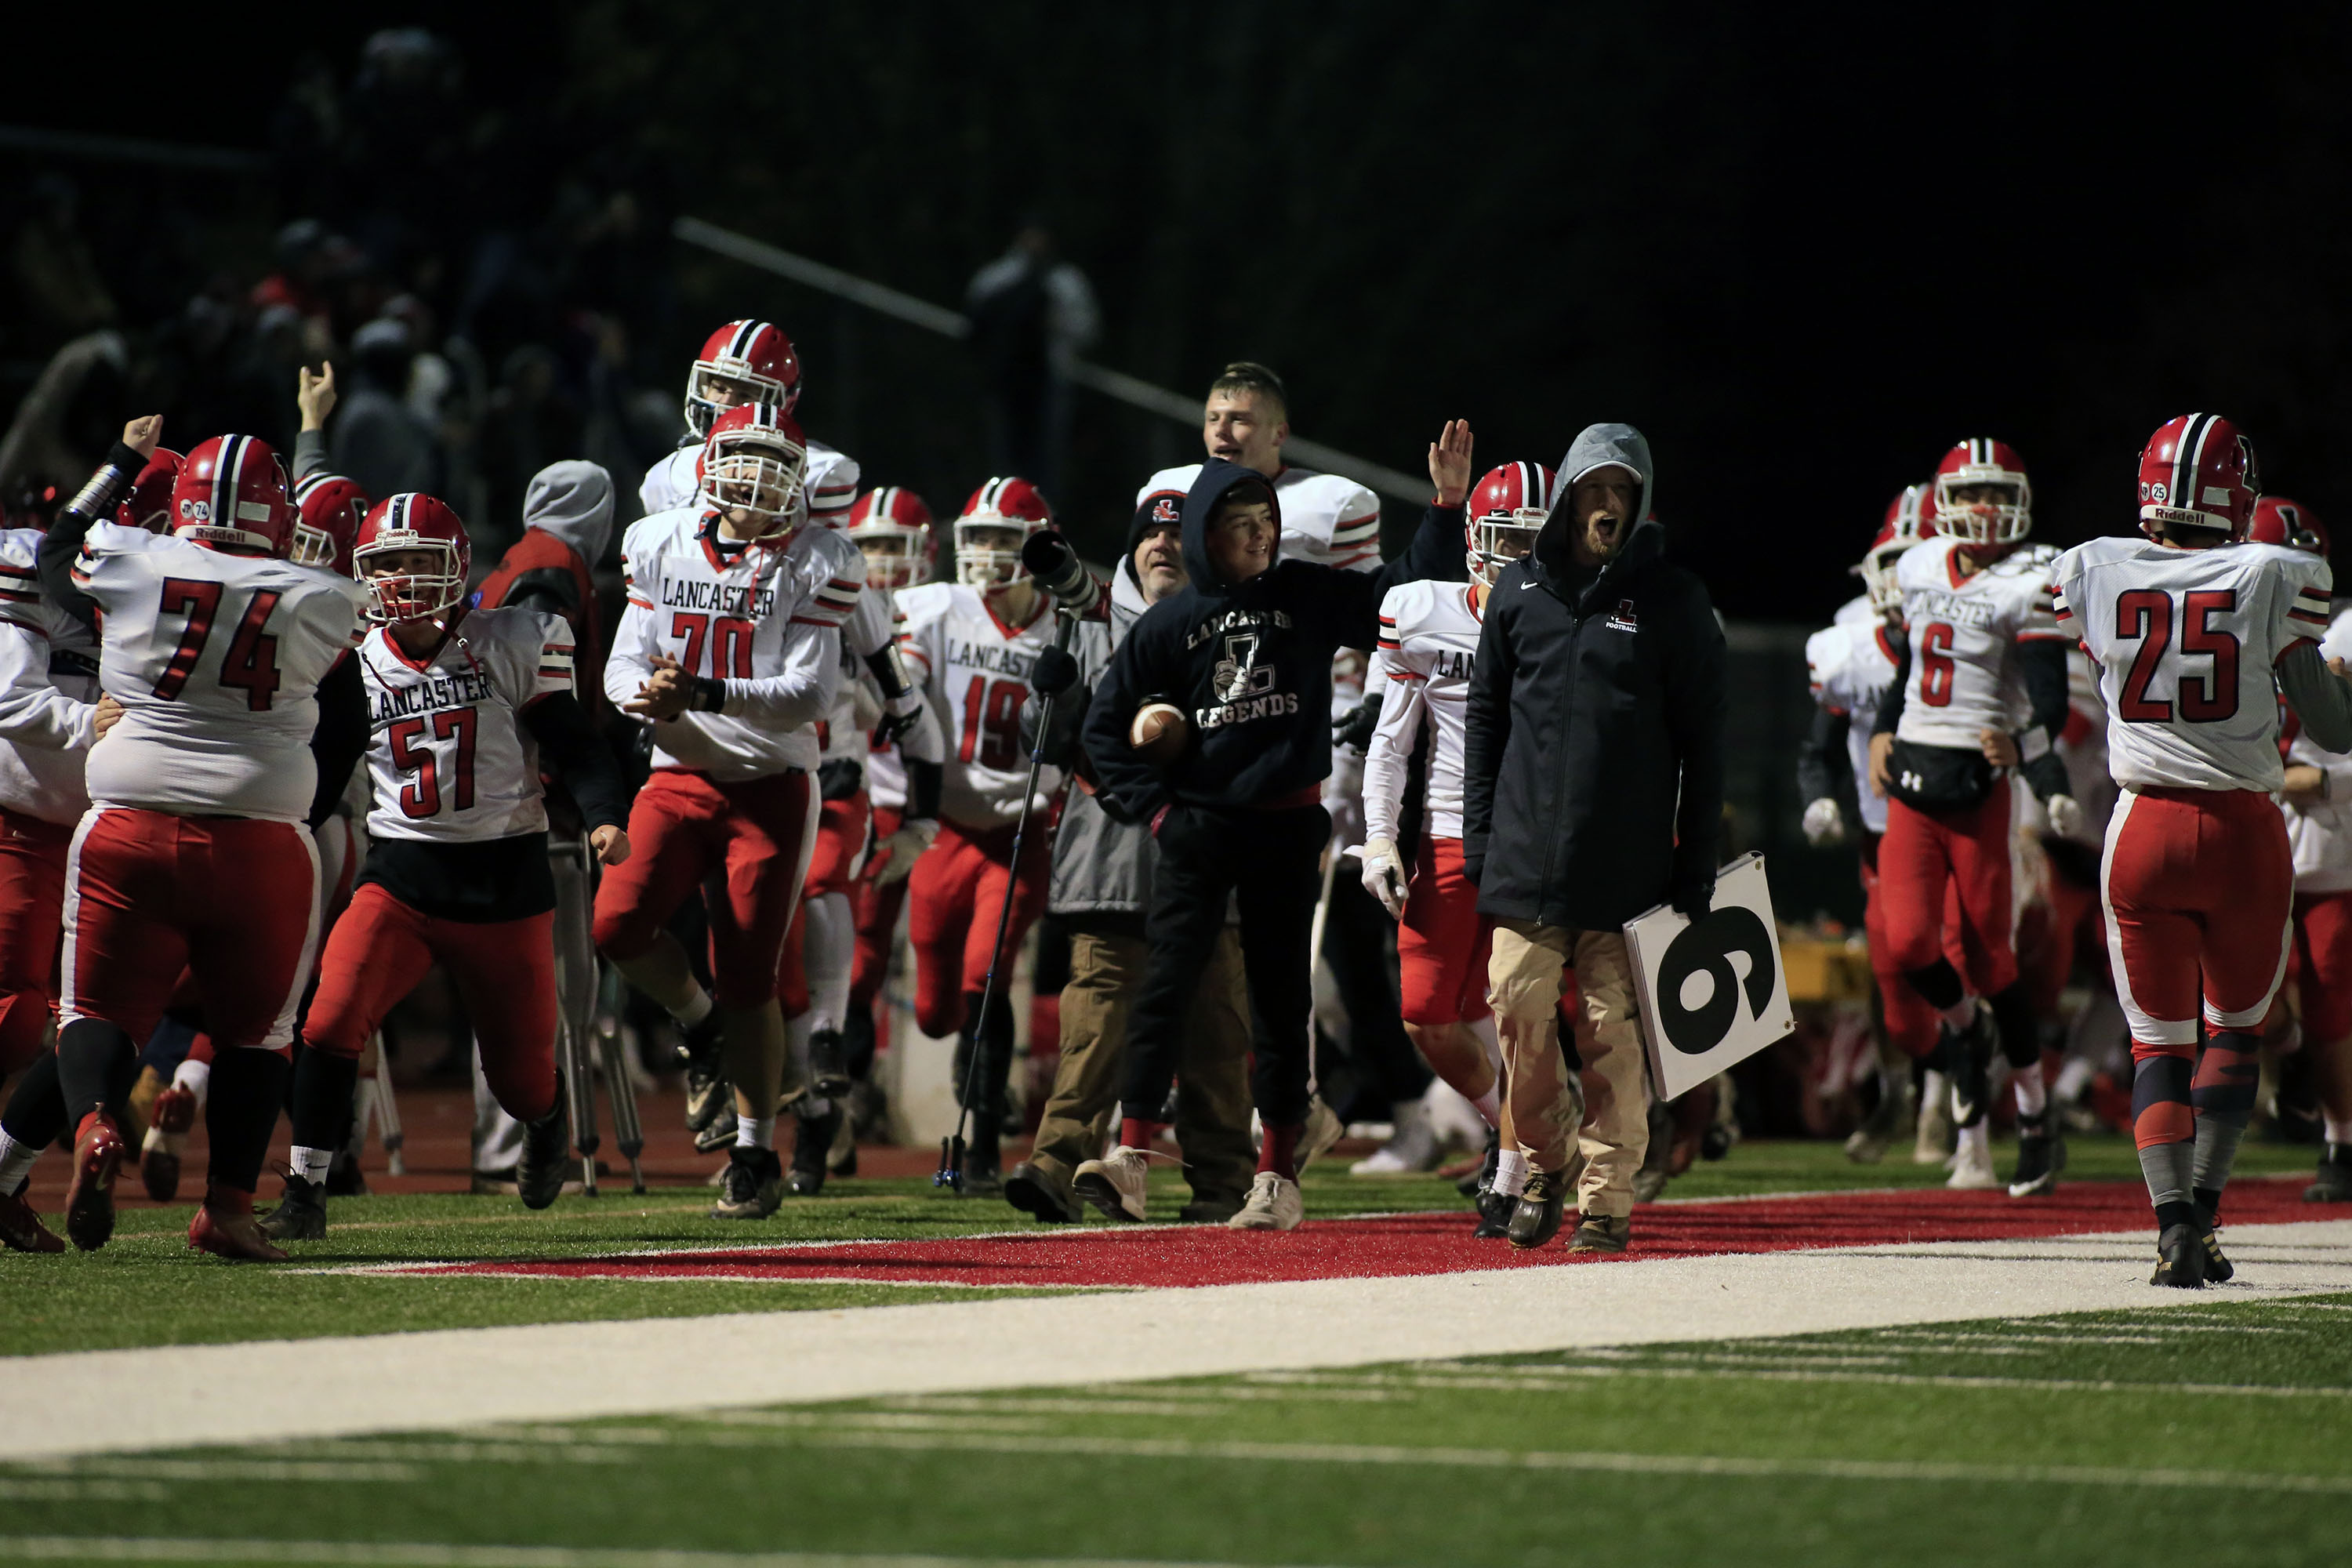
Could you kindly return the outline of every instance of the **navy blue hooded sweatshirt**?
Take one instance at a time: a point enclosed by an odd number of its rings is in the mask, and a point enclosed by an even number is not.
[[[1430,507],[1406,552],[1370,574],[1279,557],[1259,576],[1236,585],[1216,572],[1207,550],[1208,521],[1228,489],[1248,480],[1273,487],[1253,469],[1212,458],[1190,488],[1182,509],[1182,550],[1189,586],[1150,607],[1131,627],[1091,698],[1082,740],[1102,785],[1129,816],[1146,822],[1170,803],[1228,809],[1267,805],[1318,785],[1331,773],[1330,664],[1338,647],[1375,646],[1381,600],[1397,584],[1430,578],[1461,580],[1466,573],[1460,509]],[[1146,762],[1129,746],[1129,728],[1138,707],[1156,699],[1182,708],[1193,729],[1187,753],[1165,771]]]

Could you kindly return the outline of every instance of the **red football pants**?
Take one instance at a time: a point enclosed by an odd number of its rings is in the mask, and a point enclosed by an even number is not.
[[[1406,907],[1397,935],[1402,1020],[1420,1026],[1469,1023],[1492,1016],[1486,998],[1492,923],[1477,913],[1478,889],[1464,874],[1461,839],[1423,836],[1409,882]]]
[[[304,1037],[314,1048],[356,1059],[392,1007],[416,987],[436,963],[444,967],[472,1022],[487,1081],[501,1107],[520,1121],[543,1117],[554,1103],[557,1009],[551,911],[509,921],[466,922],[431,917],[401,901],[376,883],[359,887],[325,943],[318,988],[308,1013]]]
[[[964,995],[983,990],[1008,880],[1013,889],[1012,910],[1004,931],[1003,953],[1014,953],[1030,926],[1043,914],[1048,895],[1050,823],[1033,817],[1016,877],[1011,860],[1014,828],[971,829],[943,822],[935,841],[918,861],[908,880],[911,900],[909,935],[917,963],[916,1019],[923,1033],[935,1037],[956,1034],[964,1024]]]
[[[110,805],[86,814],[69,848],[63,921],[61,1021],[91,1016],[116,1025],[142,1044],[152,1035],[184,968],[201,1002],[205,1028],[219,1047],[288,1046],[316,946],[320,878],[316,845],[301,825],[232,817],[200,818]]]
[[[897,925],[906,900],[908,879],[903,878],[885,887],[873,879],[870,861],[852,892],[856,920],[856,940],[852,987],[853,1006],[869,1008],[886,984]],[[873,830],[877,843],[887,839],[899,826],[903,814],[897,808],[876,806],[873,811]]]
[[[2293,900],[2294,969],[2296,973],[2302,1029],[2306,1046],[2327,1046],[2352,1037],[2352,890],[2316,894],[2297,894]]]
[[[1926,1058],[1938,1044],[1941,1015],[1914,990],[1895,959],[1895,944],[1885,928],[1886,900],[1875,865],[1876,846],[1873,844],[1861,861],[1860,875],[1865,896],[1865,935],[1871,966],[1880,998],[1883,1027],[1887,1043],[1914,1059]],[[1962,920],[1957,888],[1948,882],[1945,889],[1944,954],[1957,971],[1966,973],[1967,954],[1959,940]]]
[[[617,963],[635,958],[653,947],[669,918],[707,876],[713,879],[707,897],[717,1004],[729,1011],[755,1009],[775,995],[781,957],[814,841],[819,801],[805,773],[797,769],[755,780],[720,784],[695,772],[656,770],[635,798],[627,829],[635,853],[621,866],[604,868],[596,894],[593,932],[597,949]]]
[[[1933,964],[1947,949],[1948,893],[1957,894],[1961,973],[1970,992],[1987,997],[2007,989],[2018,977],[2013,945],[2010,783],[1998,777],[1987,800],[1972,810],[1929,814],[1890,798],[1887,827],[1878,848],[1878,873],[1885,908],[1883,921],[1896,973],[1905,973]]]
[[[815,844],[806,877],[805,896],[813,898],[824,893],[851,890],[865,865],[872,814],[866,795],[862,792],[846,799],[822,802]]]
[[[72,827],[0,808],[0,1079],[30,1064],[39,1055],[58,1003],[62,907]]]
[[[2284,819],[2268,795],[2247,790],[2142,789],[2123,791],[2108,828],[2101,878],[2116,994],[2131,1026],[2136,1057],[2194,1054],[2197,1046],[2201,969],[2203,1016],[2215,1029],[2251,1030],[2259,1027],[2283,979],[2290,943],[2293,866]]]

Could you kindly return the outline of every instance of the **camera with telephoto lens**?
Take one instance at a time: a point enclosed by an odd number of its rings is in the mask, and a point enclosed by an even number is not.
[[[1031,534],[1022,546],[1022,563],[1039,586],[1064,606],[1075,610],[1093,608],[1101,593],[1101,584],[1060,532],[1045,530]]]

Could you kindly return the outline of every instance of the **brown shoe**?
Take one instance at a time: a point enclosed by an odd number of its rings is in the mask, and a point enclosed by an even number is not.
[[[75,1247],[86,1251],[100,1249],[110,1237],[116,1220],[112,1191],[127,1151],[115,1123],[104,1111],[94,1111],[86,1117],[75,1141],[73,1176],[66,1197],[66,1229]]]
[[[62,1253],[66,1248],[65,1241],[47,1229],[35,1211],[18,1196],[0,1194],[0,1243],[13,1250],[32,1253]]]
[[[1622,1253],[1626,1250],[1630,1238],[1630,1218],[1626,1216],[1610,1216],[1594,1214],[1580,1214],[1579,1224],[1572,1235],[1567,1250],[1579,1253]]]
[[[214,1185],[207,1190],[205,1200],[190,1224],[187,1246],[233,1260],[287,1261],[289,1255],[268,1242],[252,1211],[252,1194]]]

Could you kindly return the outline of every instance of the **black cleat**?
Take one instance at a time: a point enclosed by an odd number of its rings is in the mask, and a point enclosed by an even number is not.
[[[846,1095],[854,1084],[848,1066],[848,1051],[844,1035],[836,1029],[814,1030],[810,1038],[809,1048],[812,1087],[816,1095],[828,1098]]]
[[[518,1194],[527,1209],[541,1210],[550,1207],[561,1194],[567,1175],[571,1142],[565,1087],[560,1068],[556,1075],[556,1091],[553,1104],[541,1117],[527,1124],[516,1170]]]
[[[2222,1252],[2218,1242],[2219,1213],[2221,1193],[2214,1190],[2198,1189],[2193,1197],[2200,1226],[2204,1234],[2205,1278],[2210,1283],[2225,1283],[2234,1277],[2234,1267]]]
[[[1979,1000],[1973,1021],[1965,1029],[1954,1030],[1946,1025],[1940,1039],[1940,1055],[1951,1085],[1953,1123],[1961,1128],[1973,1127],[1983,1119],[1990,1099],[1990,1068],[1995,1047],[1994,1026],[1990,1008]]]
[[[2056,1106],[2051,1105],[2037,1118],[2020,1117],[2018,1158],[2013,1179],[2008,1184],[2008,1194],[2013,1198],[2047,1194],[2055,1190],[2058,1176],[2065,1168],[2067,1157],[2063,1127]]]
[[[1527,1249],[1540,1247],[1555,1237],[1562,1223],[1564,1203],[1569,1184],[1566,1173],[1532,1172],[1508,1221],[1506,1234],[1513,1247]]]
[[[2151,1285],[2185,1289],[2201,1289],[2207,1279],[2208,1247],[2212,1236],[2200,1223],[2176,1224],[2164,1229],[2158,1239],[2158,1264],[2150,1279]]]
[[[2352,1143],[2329,1142],[2324,1145],[2314,1183],[2304,1191],[2303,1201],[2310,1203],[2352,1203]]]
[[[1077,1221],[1081,1214],[1074,1191],[1056,1184],[1030,1162],[1022,1162],[1003,1182],[1003,1196],[1011,1206],[1045,1223],[1057,1225]]]
[[[1490,1128],[1487,1134],[1486,1152],[1481,1164],[1475,1172],[1465,1175],[1456,1182],[1457,1191],[1465,1197],[1475,1200],[1492,1188],[1498,1165],[1500,1149],[1498,1131]]]
[[[700,1132],[708,1129],[722,1110],[731,1108],[720,1060],[720,1024],[716,1007],[699,1023],[685,1030],[677,1053],[685,1068],[687,1093],[686,1125],[689,1131]]]
[[[787,1191],[793,1196],[814,1196],[821,1194],[828,1174],[827,1157],[844,1114],[838,1104],[834,1104],[821,1116],[796,1115],[796,1131],[794,1148],[787,1179]]]
[[[326,1194],[323,1183],[314,1183],[290,1172],[285,1178],[285,1189],[279,1204],[258,1222],[260,1233],[273,1243],[323,1239],[327,1232]]]
[[[729,1165],[723,1175],[719,1197],[709,1211],[711,1217],[726,1219],[763,1219],[772,1215],[780,1204],[785,1188],[782,1163],[773,1150],[737,1144],[730,1152]]]
[[[1508,1237],[1510,1222],[1518,1202],[1517,1195],[1500,1194],[1490,1190],[1479,1194],[1477,1200],[1478,1221],[1472,1234],[1472,1239],[1495,1239]]]

